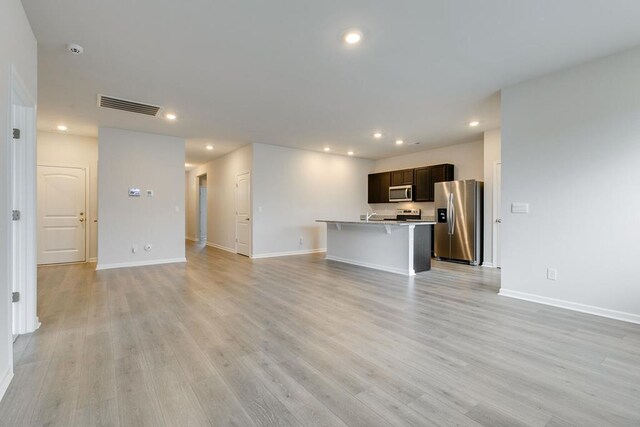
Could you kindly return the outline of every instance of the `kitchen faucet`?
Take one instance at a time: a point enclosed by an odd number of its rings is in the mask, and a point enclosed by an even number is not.
[[[371,213],[367,212],[366,215],[366,221],[370,221],[369,220],[372,216],[376,215],[376,213],[372,211]]]

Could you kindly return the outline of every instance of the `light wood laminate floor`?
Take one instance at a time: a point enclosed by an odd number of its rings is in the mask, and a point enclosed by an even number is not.
[[[39,315],[43,325],[36,333],[18,338],[15,347],[15,377],[0,407],[1,425],[241,426],[282,425],[380,426],[385,425],[541,426],[640,425],[640,326],[496,296],[500,273],[496,270],[434,262],[433,270],[411,278],[328,261],[319,255],[253,260],[218,250],[187,244],[188,263],[94,272],[91,264],[39,268]]]

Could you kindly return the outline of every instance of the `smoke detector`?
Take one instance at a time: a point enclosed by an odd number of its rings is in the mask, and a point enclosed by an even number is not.
[[[68,44],[67,46],[67,50],[71,53],[75,55],[81,55],[83,52],[83,47],[77,44]]]

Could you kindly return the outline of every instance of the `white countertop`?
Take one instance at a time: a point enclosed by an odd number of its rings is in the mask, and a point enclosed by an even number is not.
[[[434,225],[437,223],[434,221],[408,221],[386,220],[372,220],[368,221],[364,220],[351,220],[353,221],[345,220],[316,220],[316,222],[347,224],[372,225],[396,225],[400,226],[417,225]]]

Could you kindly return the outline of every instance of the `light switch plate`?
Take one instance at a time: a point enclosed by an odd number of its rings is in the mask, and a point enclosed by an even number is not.
[[[525,214],[529,213],[529,203],[519,202],[513,202],[511,205],[511,213],[516,213]]]

